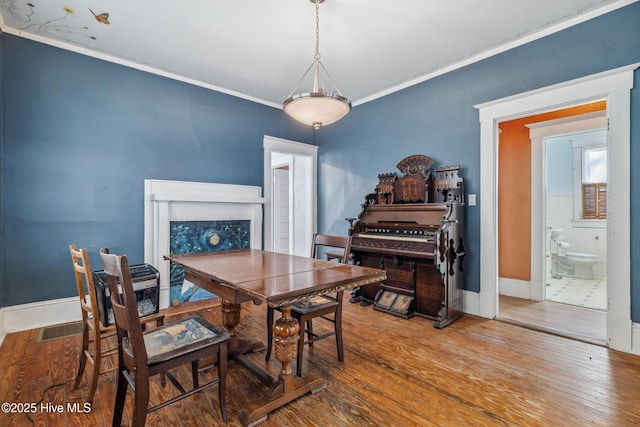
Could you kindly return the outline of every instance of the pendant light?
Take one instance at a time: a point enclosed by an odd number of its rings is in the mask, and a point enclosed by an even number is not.
[[[351,111],[351,102],[340,93],[320,59],[319,46],[319,4],[326,0],[309,0],[316,5],[316,42],[314,60],[283,104],[284,112],[301,123],[312,126],[317,130],[322,126],[331,124],[339,120]],[[307,77],[312,69],[314,74],[312,91],[294,94],[303,80]],[[330,91],[325,89],[321,77],[322,72],[327,77],[334,88]]]

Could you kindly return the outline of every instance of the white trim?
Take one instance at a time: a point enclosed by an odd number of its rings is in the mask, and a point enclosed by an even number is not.
[[[525,125],[530,129],[530,139],[539,138],[554,137],[558,136],[589,132],[592,130],[599,130],[606,128],[607,120],[604,111],[599,114],[595,117],[592,113],[570,117],[571,120],[564,119],[560,120],[552,120]],[[580,136],[575,137],[580,139]]]
[[[499,99],[475,105],[474,108],[480,110],[480,119],[481,123],[491,118],[500,117],[500,122],[521,117],[522,114],[531,115],[535,113],[557,110],[560,106],[565,107],[581,105],[588,101],[604,99],[609,92],[617,90],[631,89],[633,85],[633,71],[640,66],[640,62],[599,73],[545,87]],[[525,110],[530,107],[533,110]]]
[[[531,283],[528,281],[499,277],[499,294],[502,295],[519,298],[530,299],[530,291]]]
[[[633,86],[634,72],[630,71],[624,74],[628,82],[628,88],[613,88],[607,100],[607,109],[609,120],[608,147],[607,157],[608,161],[607,217],[607,265],[606,272],[608,284],[607,294],[608,298],[607,332],[610,347],[618,350],[640,353],[639,341],[632,347],[631,334],[631,282],[630,273],[631,267],[630,192],[630,133],[631,121],[630,112],[631,106],[630,91]]]
[[[77,296],[64,298],[5,307],[0,310],[4,311],[4,315],[0,317],[4,317],[4,333],[10,333],[81,320],[82,319],[79,301]]]
[[[530,276],[528,296],[522,297],[537,301],[545,301],[546,272],[545,268],[546,264],[546,224],[543,220],[546,213],[546,200],[545,195],[546,182],[545,178],[546,176],[545,147],[543,138],[531,138],[531,134],[532,130],[530,130],[530,160],[531,164],[530,195],[532,202],[530,203],[531,217],[530,231],[531,235],[530,240]],[[499,287],[500,294],[502,292],[502,283]],[[537,198],[540,203],[533,203]],[[535,267],[540,265],[540,269]]]
[[[146,179],[144,183],[144,260],[159,270],[160,276],[160,287],[159,304],[160,308],[168,308],[170,295],[169,262],[162,257],[170,253],[170,232],[169,225],[171,221],[249,220],[251,224],[250,235],[250,248],[262,249],[263,199],[261,195],[261,187],[253,186]]]
[[[313,145],[283,139],[265,135],[263,140],[264,154],[264,166],[263,171],[265,204],[264,209],[265,216],[264,229],[264,247],[268,250],[273,250],[273,242],[272,185],[271,162],[273,152],[303,156],[311,158],[311,178],[308,190],[311,197],[307,197],[307,220],[310,225],[307,235],[308,243],[304,248],[311,248],[311,237],[317,230],[317,179],[318,147]],[[295,238],[294,233],[290,233],[290,242],[293,242]],[[294,193],[293,197],[292,206],[296,203]],[[293,163],[293,168],[296,167],[295,157]]]
[[[632,326],[632,352],[640,355],[640,323],[633,323]]]
[[[634,71],[640,62],[616,69],[478,105],[481,126],[480,137],[480,185],[483,202],[480,207],[480,261],[481,265],[480,316],[494,318],[498,313],[497,191],[498,175],[497,150],[499,122],[605,98],[607,102],[607,115],[609,119],[609,164],[620,170],[610,181],[608,233],[607,276],[611,282],[608,298],[607,333],[609,346],[614,349],[630,352],[640,352],[640,347],[632,348],[632,324],[630,314],[630,169],[630,91],[633,87]]]
[[[463,290],[463,299],[462,297],[463,305],[463,312],[474,315],[479,315],[479,308],[481,304],[480,298],[480,294],[476,292],[469,291]]]
[[[586,219],[588,220],[582,219],[577,219],[573,218],[572,221],[572,226],[576,228],[597,228],[602,229],[606,228],[606,220],[600,220],[592,219],[594,220]]]
[[[160,202],[189,202],[212,203],[235,203],[248,204],[263,203],[265,198],[259,197],[243,197],[236,194],[230,194],[226,196],[218,194],[199,194],[201,195],[176,194],[152,193],[150,199],[151,201]],[[232,186],[235,187],[242,187],[240,186]]]

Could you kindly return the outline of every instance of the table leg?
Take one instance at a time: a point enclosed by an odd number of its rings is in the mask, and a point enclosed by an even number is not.
[[[239,323],[240,319],[241,305],[236,303],[233,303],[223,299],[221,302],[221,306],[222,316],[223,323],[230,337],[235,335],[235,328]]]
[[[274,338],[275,356],[282,366],[281,371],[278,378],[281,380],[284,394],[294,386],[295,377],[292,374],[291,364],[296,356],[299,338],[300,325],[296,318],[291,317],[291,306],[282,308],[282,316],[274,322],[273,332]]]
[[[250,351],[256,352],[265,349],[264,345],[261,341],[255,340],[249,341],[238,338],[235,329],[240,321],[241,305],[238,303],[233,303],[223,299],[221,302],[222,320],[225,327],[229,335],[229,354],[231,359],[234,354],[246,353]]]
[[[291,364],[296,355],[300,326],[297,320],[291,316],[291,307],[282,307],[282,317],[275,322],[273,327],[275,355],[282,365],[278,379],[270,388],[270,395],[250,407],[239,416],[244,426],[254,426],[265,421],[270,412],[299,397],[309,392],[315,393],[327,387],[322,378],[315,375],[306,375],[299,379],[292,373]]]

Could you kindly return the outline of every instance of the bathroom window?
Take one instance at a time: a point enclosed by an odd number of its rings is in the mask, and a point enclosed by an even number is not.
[[[582,184],[582,199],[583,205],[582,207],[583,219],[606,219],[606,183],[599,183],[595,184]]]
[[[606,226],[607,212],[607,156],[606,129],[597,129],[578,134],[570,135],[569,139],[573,153],[573,203],[574,207],[573,222],[573,227],[592,228],[602,228]]]
[[[606,219],[606,187],[607,165],[607,154],[606,147],[602,146],[582,147],[582,219]]]

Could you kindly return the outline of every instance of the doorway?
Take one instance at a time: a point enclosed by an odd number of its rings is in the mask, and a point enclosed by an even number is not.
[[[606,278],[607,236],[606,196],[607,190],[607,146],[606,115],[602,112],[564,120],[539,123],[532,127],[532,149],[542,149],[543,164],[537,175],[543,182],[542,209],[532,207],[532,215],[541,215],[542,233],[537,238],[544,249],[539,275],[543,277],[541,294],[544,300],[557,302],[606,312],[607,282]],[[532,175],[532,181],[539,179]]]
[[[265,220],[265,249],[271,251],[309,257],[312,237],[316,230],[317,161],[317,146],[266,136],[263,141],[264,151],[264,174]]]
[[[598,101],[528,116],[500,123],[499,169],[501,173],[498,190],[499,260],[500,285],[499,316],[501,320],[516,321],[531,328],[548,330],[563,336],[579,337],[601,345],[606,344],[606,280],[606,219],[598,220],[583,218],[583,194],[582,158],[596,149],[606,148],[606,101]],[[601,151],[593,151],[599,155],[600,176],[606,170],[606,158]],[[605,177],[597,176],[599,185],[604,185]],[[575,309],[568,309],[567,304],[575,305]],[[591,260],[596,258],[599,262],[597,266]],[[593,309],[599,309],[602,313],[595,313]],[[595,162],[586,165],[593,168]],[[573,263],[578,258],[580,265]],[[591,186],[592,176],[588,180]]]
[[[474,312],[484,317],[495,318],[498,312],[497,191],[498,174],[497,161],[498,122],[599,99],[607,99],[608,136],[608,164],[616,166],[609,169],[610,192],[607,196],[608,208],[607,234],[608,238],[607,269],[608,286],[607,341],[610,348],[627,352],[633,352],[630,289],[630,201],[628,196],[630,189],[630,91],[633,87],[634,71],[639,63],[506,98],[475,106],[480,110],[480,151],[481,176],[480,225],[481,290],[476,296],[469,292],[465,294],[465,311]],[[477,310],[466,310],[477,305]]]
[[[290,188],[292,181],[290,178],[290,165],[293,159],[291,155],[280,153],[272,153],[272,179],[273,187],[272,191],[273,197],[273,214],[272,218],[273,224],[274,252],[289,254],[292,248],[290,242],[291,211],[292,205],[291,200],[292,192]]]

